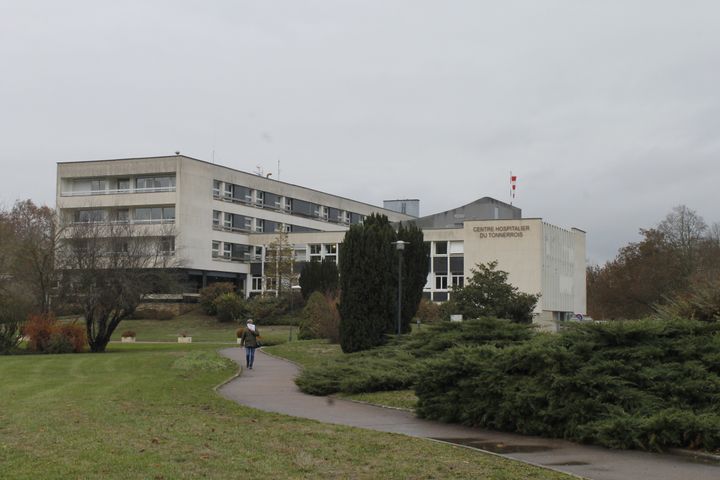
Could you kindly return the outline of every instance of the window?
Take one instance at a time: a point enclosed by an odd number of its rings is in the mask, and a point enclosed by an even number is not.
[[[224,192],[223,196],[226,198],[232,198],[233,196],[233,184],[226,182],[224,185]]]
[[[224,241],[223,246],[223,257],[229,259],[231,258],[232,254],[232,244]]]
[[[218,241],[212,241],[212,257],[215,258],[219,256],[220,246],[220,242]]]
[[[103,210],[80,210],[75,212],[74,222],[79,223],[91,223],[102,222],[106,220],[106,212]]]
[[[325,244],[325,248],[326,254],[333,254],[333,255],[337,254],[337,244]]]
[[[106,181],[103,179],[94,179],[90,181],[91,189],[92,192],[104,192],[106,189]]]
[[[143,208],[136,208],[134,212],[134,220],[138,223],[172,223],[175,219],[175,207],[145,207]]]
[[[314,214],[315,216],[320,218],[324,220],[328,220],[328,207],[319,205],[315,208]]]
[[[232,229],[232,214],[228,213],[224,213],[224,216],[223,227],[227,229]]]
[[[262,219],[255,219],[255,232],[256,232],[260,233],[264,231],[265,221]]]
[[[259,291],[262,290],[262,277],[260,276],[253,276],[251,280],[251,290],[255,291]]]
[[[216,210],[213,210],[213,218],[212,222],[213,226],[219,226],[220,224],[221,212]]]
[[[123,238],[113,238],[112,241],[111,248],[113,253],[127,253],[129,250],[129,244],[127,239]]]
[[[221,183],[219,180],[213,180],[213,196],[216,197],[220,197]]]
[[[322,257],[322,245],[320,244],[311,244],[307,247],[309,247],[309,260],[312,261],[321,261]]]
[[[284,197],[284,209],[288,211],[292,211],[293,205],[293,199],[288,197]]]
[[[447,275],[436,275],[435,280],[435,286],[436,290],[447,290],[448,286],[448,279]]]
[[[118,209],[116,212],[116,221],[119,223],[127,223],[129,220],[129,210],[127,209]]]
[[[149,191],[172,191],[175,187],[175,176],[149,176],[145,177],[136,177],[136,188],[140,190]]]
[[[463,275],[453,275],[452,278],[452,286],[455,287],[462,288],[464,285],[464,279]]]
[[[463,254],[464,252],[464,242],[460,241],[452,241],[454,242],[450,242],[449,251],[450,255],[457,254]]]
[[[255,192],[255,203],[260,206],[263,206],[265,202],[265,192],[257,190]]]
[[[175,237],[162,237],[160,240],[160,249],[161,253],[166,254],[173,254],[175,250]]]
[[[435,242],[435,254],[438,255],[447,255],[448,242],[447,241],[443,241],[441,242]]]
[[[128,192],[130,188],[130,180],[126,178],[124,179],[117,179],[117,188],[118,192]]]

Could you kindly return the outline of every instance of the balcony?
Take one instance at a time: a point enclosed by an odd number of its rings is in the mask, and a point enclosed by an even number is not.
[[[176,186],[168,186],[166,187],[131,188],[117,189],[94,190],[80,191],[65,191],[61,192],[61,197],[91,196],[100,195],[112,195],[123,194],[144,193],[169,192],[176,192]]]

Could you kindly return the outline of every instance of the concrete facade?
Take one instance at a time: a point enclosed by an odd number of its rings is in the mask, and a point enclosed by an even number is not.
[[[295,263],[326,259],[337,261],[343,238],[350,225],[361,222],[365,216],[375,213],[386,214],[392,222],[413,222],[422,228],[431,248],[431,267],[424,293],[431,300],[441,302],[448,299],[454,286],[463,286],[476,264],[497,261],[499,269],[509,272],[509,281],[523,292],[541,295],[536,312],[536,321],[548,329],[586,309],[585,276],[585,232],[578,229],[565,229],[551,225],[538,218],[522,218],[520,208],[486,197],[458,208],[421,218],[180,155],[163,157],[59,163],[57,175],[57,207],[60,221],[68,223],[92,221],[146,224],[173,227],[174,247],[179,263],[198,288],[212,281],[233,279],[247,295],[267,292],[268,283],[264,277],[267,246],[277,238],[279,231],[287,231]]]

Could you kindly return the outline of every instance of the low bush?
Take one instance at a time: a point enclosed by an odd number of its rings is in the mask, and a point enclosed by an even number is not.
[[[387,345],[366,351],[344,355],[341,359],[322,366],[304,369],[296,380],[296,384],[306,393],[317,395],[325,395],[338,392],[357,393],[412,388],[415,384],[423,364],[427,359],[444,355],[447,350],[458,345],[473,345],[486,344],[498,347],[502,347],[519,343],[531,337],[534,332],[530,326],[489,318],[457,323],[445,323],[430,326],[422,332],[411,336],[405,336],[398,342],[393,337]]]
[[[289,296],[257,295],[248,300],[247,305],[249,316],[254,319],[258,325],[266,325],[277,324],[277,320],[290,310],[290,300]]]
[[[72,323],[60,323],[58,326],[58,333],[68,341],[71,347],[71,352],[76,353],[82,352],[87,342],[87,335],[85,326],[80,324]]]
[[[720,321],[720,279],[716,279],[712,281],[706,281],[698,283],[692,286],[689,291],[671,297],[668,301],[661,305],[656,305],[655,309],[659,317],[665,319],[682,318],[693,319],[703,321]]]
[[[523,342],[500,346],[491,344],[453,347],[443,356],[436,356],[422,365],[416,386],[419,401],[417,412],[423,417],[527,434],[566,438],[571,440],[596,443],[613,448],[659,449],[673,447],[720,449],[720,409],[716,400],[720,397],[720,322],[648,319],[640,321],[612,322],[601,324],[574,324],[558,335],[539,334]]]
[[[209,315],[216,315],[217,313],[216,307],[214,301],[220,296],[227,293],[234,293],[236,289],[235,285],[230,282],[220,282],[216,283],[213,283],[204,288],[201,289],[199,293],[199,302],[204,311]]]
[[[241,297],[234,293],[226,293],[217,297],[214,302],[214,306],[217,314],[218,321],[223,322],[236,322],[243,319],[247,314],[247,309],[245,301]]]
[[[24,333],[28,338],[28,349],[40,353],[77,353],[82,352],[87,341],[86,332],[85,328],[81,325],[73,323],[60,323],[53,315],[31,315],[23,328]]]
[[[304,369],[295,382],[303,392],[315,395],[327,395],[339,392],[350,393],[355,393],[394,390],[411,388],[416,381],[417,370],[415,358],[408,352],[398,348],[384,347],[346,355],[341,360],[319,367]]]
[[[18,300],[13,298],[0,298],[0,354],[5,354],[13,352],[19,343],[21,336],[21,325],[29,310],[29,306]]]
[[[299,339],[312,339],[323,338],[327,339],[332,343],[339,343],[339,327],[340,319],[337,307],[337,299],[323,294],[317,291],[310,296],[303,312],[302,319],[299,325]]]
[[[124,331],[121,335],[121,337],[128,337],[135,338],[137,333],[131,330],[126,330],[128,331]]]
[[[423,298],[420,302],[416,313],[415,318],[419,320],[423,324],[437,323],[441,321],[441,317],[440,306],[428,299]]]

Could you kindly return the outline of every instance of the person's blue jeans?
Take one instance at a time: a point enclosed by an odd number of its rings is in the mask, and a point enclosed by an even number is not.
[[[256,347],[245,347],[246,349],[246,365],[249,369],[253,366]]]

